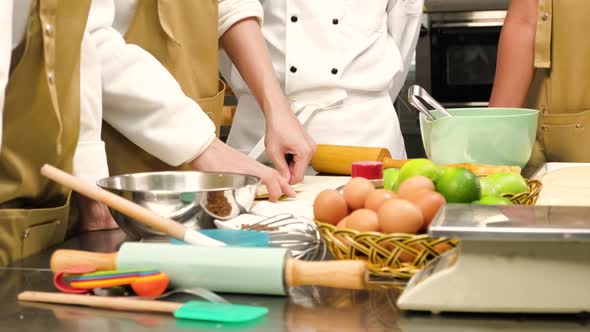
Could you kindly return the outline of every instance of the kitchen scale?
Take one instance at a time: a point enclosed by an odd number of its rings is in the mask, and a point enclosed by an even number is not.
[[[441,209],[429,229],[429,236],[454,238],[460,241],[459,246],[432,261],[410,280],[397,302],[399,308],[407,310],[430,311],[434,313],[446,312],[545,313],[571,313],[590,312],[590,207],[533,206],[495,206],[450,204]]]

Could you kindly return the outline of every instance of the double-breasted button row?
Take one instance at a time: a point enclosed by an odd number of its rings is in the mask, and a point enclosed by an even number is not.
[[[296,73],[297,71],[297,67],[293,66],[290,67],[290,72],[292,73]],[[332,68],[331,71],[332,74],[334,75],[338,74],[338,69],[336,68]]]
[[[291,16],[290,21],[294,23],[298,22],[299,19],[298,18],[296,15],[292,15],[294,16]],[[334,25],[338,25],[339,23],[339,19],[335,18],[332,20],[332,24]]]

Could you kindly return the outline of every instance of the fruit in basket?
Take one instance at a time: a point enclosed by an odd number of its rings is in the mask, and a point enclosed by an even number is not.
[[[441,207],[445,204],[446,200],[440,193],[432,191],[425,189],[415,192],[405,197],[403,197],[412,203],[420,210],[422,214],[424,219],[424,223],[421,230],[425,231],[432,221],[434,217]]]
[[[378,212],[378,218],[381,230],[386,233],[417,233],[419,229],[423,226],[424,220],[422,213],[417,207],[410,202],[406,200],[394,198],[387,201],[381,206]]]
[[[358,209],[351,213],[346,219],[346,223],[347,227],[358,231],[365,232],[375,232],[379,231],[380,227],[378,219],[377,213],[371,210],[367,209]]]
[[[434,191],[435,189],[434,184],[430,178],[423,176],[413,176],[405,181],[399,186],[398,193],[402,198],[404,198],[413,193],[423,190],[427,190]]]
[[[480,189],[480,182],[474,173],[464,168],[458,168],[450,167],[445,170],[436,182],[436,191],[443,195],[447,202],[452,203],[470,203],[479,200],[481,196]]]
[[[446,242],[442,242],[444,243],[439,243],[433,246],[434,249],[440,254],[442,254],[447,251],[453,248],[454,247]]]
[[[422,158],[414,159],[407,162],[401,167],[399,177],[397,183],[397,187],[398,187],[406,180],[412,177],[420,175],[430,178],[432,181],[436,182],[439,177],[441,173],[441,170],[435,163],[428,159]],[[393,188],[396,190],[397,192],[397,188]]]
[[[385,169],[383,172],[383,185],[384,189],[390,190],[394,190],[395,187],[396,189],[398,178],[399,178],[400,170],[397,168],[388,168],[390,169]]]
[[[504,197],[498,196],[484,196],[478,201],[474,202],[475,204],[488,205],[513,205],[512,201]]]
[[[337,229],[338,228],[342,228],[343,229],[348,228],[348,216],[346,216],[336,224]]]
[[[356,177],[351,179],[345,186],[343,190],[343,196],[348,206],[351,210],[355,210],[364,207],[365,202],[369,194],[375,190],[373,183],[366,179],[360,177]]]
[[[506,194],[519,194],[530,191],[528,185],[525,179],[519,174],[512,172],[499,172],[486,176],[480,180],[482,196],[500,196]]]
[[[347,216],[349,212],[347,203],[337,190],[324,190],[318,194],[313,203],[313,208],[314,218],[319,221],[335,225],[340,221]]]
[[[383,203],[389,199],[394,198],[397,196],[394,192],[386,189],[377,189],[369,194],[365,202],[364,207],[378,213],[378,210]]]

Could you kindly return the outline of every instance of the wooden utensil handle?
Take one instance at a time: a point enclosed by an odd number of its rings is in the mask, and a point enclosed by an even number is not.
[[[349,146],[329,145],[321,144],[318,145],[311,161],[311,165],[314,170],[320,173],[329,174],[351,175],[351,163],[358,161],[381,161],[386,158],[392,157],[390,153],[386,148],[368,147]]]
[[[294,259],[290,259],[286,262],[285,269],[285,280],[288,286],[300,286],[305,285],[322,286],[335,288],[354,289],[365,289],[368,281],[368,268],[366,262],[358,260],[327,261],[317,262],[307,262]]]
[[[384,169],[393,168],[400,168],[409,160],[397,160],[389,158],[384,158],[383,163],[383,167]]]
[[[488,175],[500,172],[510,172],[519,173],[521,172],[521,168],[517,166],[512,166],[490,165],[471,163],[458,163],[454,164],[449,164],[444,166],[451,167],[462,167],[467,169],[477,175],[482,176]],[[383,165],[384,169],[393,168],[400,168],[406,163],[411,160],[396,160],[388,158],[383,159]]]
[[[93,267],[97,270],[116,270],[116,265],[117,253],[98,253],[85,251],[61,249],[55,251],[52,255],[50,261],[51,270],[54,272],[61,272],[67,269],[82,266],[89,266]]]
[[[26,291],[19,294],[17,298],[21,301],[52,303],[79,305],[117,310],[136,311],[161,312],[174,313],[183,303],[148,300],[137,300],[122,298],[94,296],[90,295],[67,294],[61,293]]]
[[[146,225],[169,235],[179,240],[183,241],[185,236],[186,228],[182,225],[167,218],[161,216],[141,206],[96,186],[81,180],[61,170],[47,164],[42,167],[41,172],[43,175],[60,184],[108,206]]]

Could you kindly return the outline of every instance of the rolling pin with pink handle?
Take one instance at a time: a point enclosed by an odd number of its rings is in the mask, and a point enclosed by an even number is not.
[[[100,202],[146,225],[182,241],[192,244],[210,246],[224,246],[224,243],[208,237],[171,219],[159,215],[139,205],[105,190],[99,187],[83,181],[61,170],[46,164],[41,169],[41,174],[54,181],[83,195]]]
[[[288,250],[281,248],[210,247],[153,243],[136,243],[128,242],[123,244],[118,252],[105,254],[71,250],[56,250],[51,257],[51,268],[55,273],[77,266],[91,266],[99,270],[150,268],[166,273],[170,278],[172,286],[180,288],[193,288],[198,287],[220,292],[283,295],[287,293],[286,286],[296,286],[307,285],[354,289],[365,289],[368,279],[367,263],[359,260],[306,262],[291,258]]]

